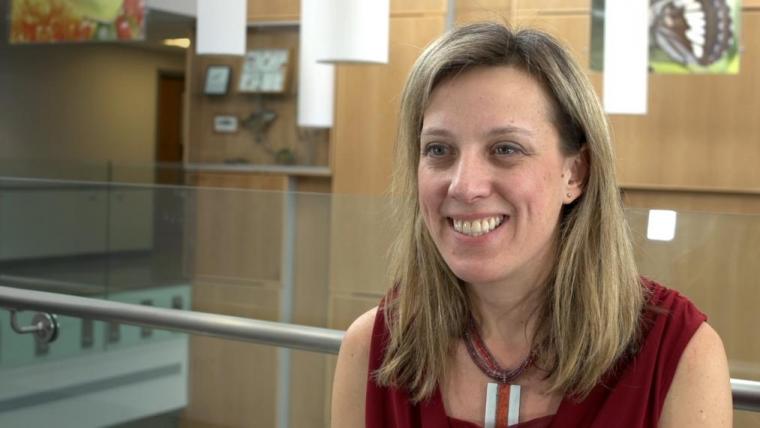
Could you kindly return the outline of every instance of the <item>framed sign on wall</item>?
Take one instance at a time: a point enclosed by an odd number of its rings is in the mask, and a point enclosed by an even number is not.
[[[246,55],[241,72],[239,87],[239,92],[258,93],[284,93],[287,88],[289,65],[289,58],[290,54],[288,49],[257,49],[249,51]]]
[[[225,95],[228,91],[231,74],[231,67],[226,65],[209,65],[206,71],[206,76],[204,88],[204,94],[209,95]]]

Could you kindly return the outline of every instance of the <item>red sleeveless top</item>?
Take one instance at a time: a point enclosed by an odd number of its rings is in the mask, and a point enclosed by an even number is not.
[[[556,414],[520,423],[514,427],[522,428],[565,427],[656,427],[665,399],[683,351],[697,329],[707,318],[691,302],[677,292],[666,288],[650,280],[642,279],[643,284],[651,290],[649,305],[662,309],[658,311],[647,310],[644,319],[644,336],[639,352],[624,363],[612,374],[605,376],[604,383],[598,384],[584,400],[579,402],[568,398],[563,399]],[[389,334],[381,304],[375,320],[370,347],[369,373],[366,395],[366,428],[448,427],[453,428],[474,428],[478,425],[448,417],[438,387],[430,398],[416,405],[412,405],[405,390],[377,385],[372,375],[381,365]]]

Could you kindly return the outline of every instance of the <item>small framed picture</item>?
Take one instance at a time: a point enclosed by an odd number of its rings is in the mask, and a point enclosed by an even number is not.
[[[231,67],[227,65],[210,65],[207,69],[204,90],[204,94],[209,95],[225,95],[228,91],[231,74]]]
[[[234,133],[238,131],[239,125],[238,117],[230,115],[218,115],[214,117],[213,129],[215,133]]]
[[[239,91],[251,93],[271,93],[276,94],[286,92],[289,72],[289,59],[290,53],[288,49],[256,49],[247,52],[240,74]]]

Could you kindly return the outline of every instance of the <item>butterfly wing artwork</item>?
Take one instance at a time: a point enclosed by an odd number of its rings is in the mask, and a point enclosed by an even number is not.
[[[741,7],[740,0],[651,0],[649,10],[649,69],[655,73],[713,73],[736,74],[739,70],[739,43]],[[605,15],[605,0],[592,0],[591,19],[591,68],[602,72],[603,62]]]
[[[734,39],[731,11],[729,6],[725,0],[656,0],[650,6],[650,36],[655,45],[663,51],[673,60],[685,65],[697,65],[705,67],[715,63],[726,55]]]

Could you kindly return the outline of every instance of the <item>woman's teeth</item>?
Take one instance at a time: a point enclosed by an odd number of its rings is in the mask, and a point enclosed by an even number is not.
[[[470,221],[462,220],[452,219],[453,226],[456,231],[463,234],[474,237],[483,235],[495,229],[503,222],[504,216],[494,216]]]

